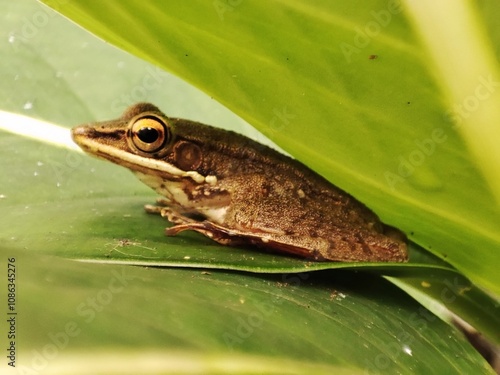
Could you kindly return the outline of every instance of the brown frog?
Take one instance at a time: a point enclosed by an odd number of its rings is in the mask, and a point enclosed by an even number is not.
[[[249,244],[318,261],[371,262],[404,262],[408,259],[405,234],[396,229],[381,223],[378,217],[364,205],[302,164],[270,148],[239,134],[186,120],[166,117],[154,104],[140,103],[129,107],[120,119],[79,126],[72,129],[72,138],[84,151],[128,168],[141,180],[161,195],[157,206],[145,205],[146,212],[160,214],[176,225],[166,229],[166,235],[174,235],[186,230],[194,230],[224,245],[242,245]]]

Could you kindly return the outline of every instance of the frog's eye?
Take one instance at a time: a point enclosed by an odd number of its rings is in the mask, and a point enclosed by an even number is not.
[[[138,150],[149,153],[157,152],[159,150],[169,141],[170,133],[168,128],[164,121],[157,117],[151,116],[139,118],[132,123],[130,130],[130,136],[133,144]]]

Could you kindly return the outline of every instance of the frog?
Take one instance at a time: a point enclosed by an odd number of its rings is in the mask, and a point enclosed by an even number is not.
[[[361,202],[297,160],[241,134],[189,120],[168,117],[155,105],[148,103],[138,103],[129,107],[118,119],[75,126],[71,131],[74,142],[88,154],[114,163],[129,169],[143,182],[160,195],[155,204],[145,204],[145,212],[160,215],[171,223],[165,230],[166,236],[174,236],[184,231],[195,231],[223,245],[236,246],[254,246],[265,252],[279,253],[314,261],[355,262],[407,262],[407,236],[397,228],[383,223],[375,213]]]

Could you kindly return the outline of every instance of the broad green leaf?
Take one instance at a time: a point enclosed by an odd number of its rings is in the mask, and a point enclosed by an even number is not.
[[[58,322],[83,318],[74,311],[77,305],[98,293],[108,284],[115,266],[64,262],[56,258],[39,258],[39,252],[97,261],[154,262],[158,255],[165,264],[193,267],[235,269],[260,273],[284,272],[274,276],[222,273],[211,270],[211,278],[219,288],[226,283],[231,287],[221,291],[240,296],[252,279],[260,285],[274,279],[260,289],[263,295],[275,295],[284,278],[304,277],[290,273],[325,267],[289,258],[260,253],[252,250],[219,247],[202,237],[190,233],[171,239],[163,237],[164,220],[143,213],[141,206],[154,200],[154,194],[127,172],[115,166],[72,152],[0,132],[1,157],[0,168],[0,228],[1,254],[22,255],[22,290],[30,290],[23,295],[23,313],[35,318],[28,322],[34,327],[25,331],[36,336],[21,336],[31,361],[35,350],[42,350],[50,339],[49,333],[58,333],[62,326]],[[67,126],[92,120],[116,117],[130,101],[147,100],[158,104],[169,114],[233,128],[248,134],[249,130],[209,99],[205,99],[179,81],[157,69],[96,40],[32,1],[21,0],[16,2],[0,2],[5,19],[0,27],[8,37],[3,40],[1,65],[0,108],[41,118]],[[55,366],[66,366],[76,360],[86,364],[96,357],[103,366],[100,371],[111,373],[129,358],[139,361],[165,358],[164,345],[174,349],[181,342],[192,343],[183,347],[181,369],[188,363],[200,363],[207,372],[220,373],[220,367],[210,367],[209,362],[225,367],[230,359],[237,358],[240,372],[263,368],[262,372],[282,373],[275,368],[295,368],[297,372],[333,372],[357,373],[367,368],[353,354],[366,359],[364,343],[352,338],[354,351],[342,360],[335,356],[323,361],[320,354],[308,361],[293,354],[267,357],[251,351],[271,336],[266,332],[234,352],[229,353],[217,333],[225,332],[203,324],[210,300],[217,301],[221,296],[200,287],[206,280],[193,284],[194,271],[125,268],[150,281],[133,289],[122,304],[116,299],[99,315],[102,323],[95,322],[75,347],[70,346],[51,363]],[[392,267],[359,266],[365,270],[414,279],[417,284],[429,279],[436,298],[447,288],[457,296],[450,307],[459,306],[484,324],[477,324],[494,338],[498,319],[493,301],[485,296],[473,285],[463,293],[462,287],[470,282],[446,264],[433,259],[413,245],[412,264]],[[325,285],[329,289],[338,278],[347,277],[362,299],[354,301],[350,313],[366,315],[365,299],[371,300],[370,313],[386,317],[390,327],[374,322],[378,332],[369,339],[375,339],[380,329],[398,340],[402,305],[419,314],[424,311],[405,296],[379,278],[351,272],[329,271]],[[426,341],[426,355],[415,360],[435,358],[438,368],[458,372],[487,372],[484,363],[454,331],[426,312],[424,318],[436,335],[425,330],[416,340],[419,346]],[[306,274],[312,284],[301,283],[292,293],[314,301],[317,288],[322,288],[324,276]],[[323,339],[334,348],[349,341],[348,334],[359,327],[359,320],[351,320],[340,326],[345,333]],[[293,327],[294,318],[303,317],[302,310],[291,304],[290,315],[280,313],[269,319],[270,325]],[[310,332],[289,330],[293,338],[287,340],[299,352],[303,345],[294,343],[297,336],[309,338],[322,324],[312,319],[307,326],[315,325]],[[158,314],[158,301],[162,301],[161,311],[178,311],[175,322],[163,321]],[[93,351],[84,356],[83,348],[106,346],[105,356]],[[427,372],[426,364],[410,365],[404,361],[404,369]],[[138,309],[136,295],[144,295],[145,290],[153,292]],[[212,322],[220,313],[221,305],[215,304],[209,315]],[[180,353],[169,349],[167,364],[171,365]],[[227,313],[233,323],[250,310],[240,313]],[[137,322],[139,328],[124,333],[123,326],[130,327],[131,322]],[[448,351],[447,342],[435,341],[435,336],[453,339]],[[206,295],[206,299],[178,297],[182,294]],[[382,299],[368,287],[385,289]],[[417,332],[422,320],[407,321]],[[156,79],[157,85],[145,89],[144,82]],[[179,324],[184,327],[194,326],[176,336]],[[211,355],[207,348],[217,352],[217,362]],[[387,301],[387,310],[375,311]],[[387,366],[396,366],[397,354]],[[161,326],[159,337],[151,332]],[[378,353],[393,353],[391,347]],[[464,360],[456,361],[457,352]],[[48,308],[47,301],[55,301]]]
[[[500,323],[497,304],[462,275],[446,263],[430,256],[415,244],[410,245],[410,260],[409,264],[321,263],[267,253],[251,248],[237,248],[223,247],[198,234],[187,232],[173,238],[164,236],[163,228],[169,224],[159,216],[145,214],[142,205],[153,202],[154,196],[147,188],[136,182],[133,175],[108,163],[66,150],[53,149],[40,152],[41,148],[35,141],[15,139],[6,143],[4,150],[7,155],[13,155],[16,149],[25,150],[22,160],[8,156],[3,160],[14,170],[22,170],[24,165],[28,165],[30,173],[13,175],[3,190],[5,205],[12,213],[0,218],[0,225],[9,229],[0,239],[20,249],[25,249],[98,263],[221,269],[244,271],[259,273],[294,273],[330,269],[345,269],[360,270],[398,277],[432,296],[496,341],[500,341],[497,328]],[[38,181],[36,186],[41,193],[30,198],[30,204],[25,203],[25,195],[18,195],[19,187],[32,185],[34,180]],[[113,185],[101,184],[97,181],[113,181]],[[131,194],[123,194],[124,187],[130,189]]]
[[[406,19],[402,4],[375,0],[358,4],[333,3],[326,0],[308,2],[296,1],[211,2],[150,1],[146,4],[129,1],[114,2],[76,1],[57,5],[58,10],[102,38],[177,75],[202,89],[262,131],[287,151],[370,206],[386,221],[403,229],[414,241],[450,263],[474,281],[495,293],[499,293],[499,209],[486,183],[449,119],[454,110],[443,105],[446,101],[430,66],[428,52],[419,43]],[[483,14],[484,20],[479,26],[487,31],[499,29]],[[485,48],[498,46],[500,41],[493,38]],[[488,0],[478,12],[489,7]]]
[[[495,57],[495,44],[487,34],[488,31],[482,18],[474,4],[465,0],[453,3],[424,1],[420,2],[408,2],[408,9],[415,28],[421,35],[423,43],[432,58],[436,72],[437,80],[444,92],[450,106],[454,108],[452,115],[457,131],[460,132],[479,168],[482,172],[496,198],[496,202],[500,204],[500,179],[498,179],[498,167],[500,163],[500,155],[498,144],[500,137],[500,128],[496,125],[500,115],[500,91],[500,71],[497,57]],[[443,24],[442,20],[450,14],[454,15]],[[448,63],[454,61],[453,66]]]
[[[411,300],[395,287],[377,277],[348,273],[314,273],[253,276],[249,274],[197,271],[177,269],[153,269],[80,263],[15,250],[15,263],[18,276],[18,371],[43,374],[68,373],[83,369],[94,374],[168,374],[172,373],[237,374],[263,373],[270,374],[326,374],[391,373],[414,374],[442,373],[451,374],[477,373],[492,374],[486,363],[464,340],[459,333]],[[26,311],[41,311],[28,319]],[[2,256],[0,266],[5,269],[8,261]],[[13,251],[3,247],[7,255]]]

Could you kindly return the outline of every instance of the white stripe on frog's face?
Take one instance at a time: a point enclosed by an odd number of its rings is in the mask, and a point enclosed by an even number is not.
[[[95,156],[106,159],[133,170],[133,166],[143,167],[153,171],[163,172],[176,177],[189,177],[195,182],[200,184],[206,182],[214,186],[217,181],[216,176],[204,176],[195,171],[184,171],[162,160],[150,158],[135,154],[131,152],[122,150],[116,147],[99,142],[89,137],[84,137],[85,129],[89,127],[82,126],[73,129],[73,134],[75,142],[83,149],[87,152]]]

